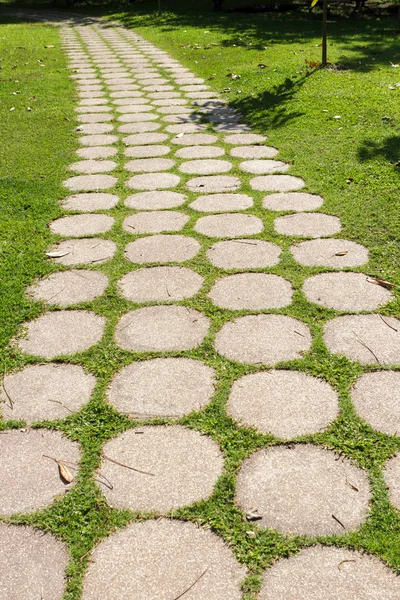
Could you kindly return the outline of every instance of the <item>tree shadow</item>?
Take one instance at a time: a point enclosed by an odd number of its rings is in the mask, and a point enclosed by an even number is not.
[[[357,149],[358,159],[362,162],[372,160],[378,157],[383,157],[394,166],[400,167],[400,140],[400,136],[394,135],[378,142],[373,140],[365,140],[361,146]],[[400,177],[400,168],[397,169],[397,173]]]

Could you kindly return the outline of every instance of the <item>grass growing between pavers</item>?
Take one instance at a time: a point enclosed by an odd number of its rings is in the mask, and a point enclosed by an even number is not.
[[[206,35],[200,22],[185,33],[145,27],[140,32],[179,58],[200,76],[222,70],[210,83],[217,91],[234,85],[243,92],[232,96],[234,104],[247,97],[249,106],[240,105],[245,117],[281,151],[277,158],[294,164],[289,172],[304,177],[308,190],[326,197],[321,211],[339,215],[344,226],[338,237],[361,242],[371,250],[371,261],[367,268],[353,269],[400,283],[396,257],[399,227],[396,217],[399,178],[395,167],[381,153],[365,163],[357,158],[359,145],[368,135],[377,148],[386,148],[398,128],[391,102],[397,91],[376,84],[386,71],[376,72],[339,71],[317,72],[298,88],[282,112],[279,104],[266,109],[259,96],[250,100],[256,81],[264,90],[277,85],[286,73],[251,67],[248,56],[254,53],[250,46],[227,45],[232,72],[241,74],[241,80],[228,80],[225,75],[227,59],[220,47],[207,49],[206,59],[198,59],[202,51],[180,47]],[[99,465],[102,442],[139,423],[119,414],[105,402],[105,391],[114,373],[133,360],[148,359],[161,353],[134,353],[121,350],[113,340],[113,330],[121,314],[140,306],[118,296],[116,285],[121,276],[137,267],[123,259],[123,247],[135,237],[122,230],[122,220],[133,211],[121,205],[107,212],[117,219],[114,228],[103,236],[118,242],[119,251],[112,261],[96,268],[109,275],[110,285],[105,295],[91,303],[79,304],[109,318],[103,341],[93,349],[73,356],[72,362],[82,364],[99,379],[91,401],[76,415],[43,425],[60,429],[82,445],[83,457],[75,488],[65,497],[39,514],[11,521],[32,522],[53,532],[68,543],[72,555],[66,599],[77,600],[90,550],[106,534],[136,518],[149,517],[109,508],[94,483],[93,472]],[[248,524],[234,504],[235,477],[243,459],[257,449],[280,440],[237,425],[226,413],[226,402],[233,381],[243,374],[259,371],[262,367],[235,364],[216,354],[211,341],[226,320],[251,311],[225,311],[214,306],[206,295],[216,278],[227,273],[210,265],[205,256],[205,248],[217,241],[194,233],[192,227],[196,217],[203,216],[183,206],[176,209],[192,216],[182,232],[198,239],[204,247],[198,256],[184,264],[199,272],[206,281],[196,298],[175,303],[200,310],[212,319],[211,333],[201,347],[190,352],[166,353],[171,356],[188,356],[203,361],[216,369],[218,381],[215,397],[205,410],[177,421],[157,419],[146,423],[180,422],[208,434],[220,444],[226,459],[226,468],[211,499],[171,513],[175,516],[209,525],[229,543],[238,559],[250,568],[244,598],[254,598],[260,583],[261,569],[274,560],[316,540],[305,538],[291,538]],[[358,418],[350,401],[349,388],[358,376],[369,369],[328,353],[321,338],[322,324],[337,312],[308,304],[300,290],[305,277],[325,270],[297,266],[288,251],[291,240],[273,232],[273,218],[278,215],[260,208],[263,193],[251,191],[247,183],[251,176],[240,173],[243,183],[240,192],[254,196],[255,208],[248,211],[264,219],[265,231],[255,237],[277,243],[285,250],[278,266],[264,270],[290,279],[295,291],[294,302],[284,310],[266,311],[294,316],[308,323],[314,336],[313,348],[304,359],[281,364],[324,378],[340,393],[341,415],[326,433],[300,438],[335,449],[356,461],[369,472],[374,493],[371,516],[358,532],[321,539],[325,543],[355,547],[375,553],[400,571],[399,515],[390,505],[381,473],[383,462],[400,448],[400,438],[377,433]],[[47,75],[42,84],[57,110],[65,102],[60,124],[57,114],[48,131],[48,150],[33,164],[47,180],[55,175],[45,197],[53,199],[44,216],[40,187],[30,193],[38,207],[25,209],[29,214],[29,228],[12,218],[17,230],[9,239],[32,244],[32,249],[22,255],[20,246],[10,253],[11,273],[23,268],[5,342],[15,333],[17,324],[41,314],[45,306],[26,301],[23,291],[33,278],[60,269],[41,259],[52,238],[45,225],[61,214],[56,201],[68,194],[58,185],[67,176],[66,167],[74,160],[72,150],[76,146],[71,99],[73,94],[65,72],[60,71],[58,85],[65,91],[60,100],[52,95],[57,87]],[[57,31],[41,26],[25,26],[41,50],[44,44],[54,45],[60,59]],[[351,115],[349,97],[357,80],[363,111],[368,117],[363,125],[344,123]],[[17,131],[27,139],[33,111],[18,110],[11,91],[16,110],[6,115],[9,122],[15,114],[20,118]],[[7,350],[5,367],[8,372],[35,360]],[[36,132],[41,130],[35,123],[30,150],[37,158],[46,146]],[[275,126],[272,117],[296,109],[304,114]],[[278,61],[276,39],[267,60],[265,51],[257,50],[269,66],[273,57],[282,70],[285,55]],[[120,181],[114,190],[123,199],[131,193],[124,185],[129,175],[120,170]],[[304,67],[302,52],[285,65],[288,70]],[[399,315],[398,301],[379,311],[383,314]],[[18,144],[11,156],[19,161],[28,154]],[[183,183],[192,177],[183,176],[179,190],[187,194],[189,204],[197,195],[188,193]],[[21,168],[21,179],[34,179],[30,165]],[[227,30],[213,29],[212,36],[227,36]],[[239,71],[245,64],[254,79]],[[238,174],[237,159],[231,159],[235,166],[230,174]],[[281,53],[294,51],[280,43]],[[306,46],[319,52],[308,38]],[[392,120],[381,121],[380,111]],[[57,121],[60,128],[59,137],[54,135]],[[389,65],[386,76],[397,71]],[[317,84],[315,77],[330,79]],[[340,125],[331,116],[341,115]],[[257,533],[254,539],[246,533],[251,530]],[[9,198],[5,210],[9,214],[11,203]],[[37,32],[46,32],[45,42]],[[315,104],[324,98],[324,108]],[[350,144],[349,127],[355,143]],[[32,90],[28,97],[39,95]],[[32,236],[38,227],[37,240]],[[15,44],[22,45],[20,35]]]

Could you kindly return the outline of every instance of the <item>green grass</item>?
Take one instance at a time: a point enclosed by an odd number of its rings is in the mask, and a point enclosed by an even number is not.
[[[112,15],[179,59],[218,91],[229,88],[226,98],[241,111],[254,130],[268,135],[268,143],[280,149],[279,159],[291,163],[291,173],[305,178],[308,190],[326,198],[322,211],[340,216],[344,228],[338,236],[365,244],[370,250],[370,263],[359,270],[394,282],[396,299],[379,313],[399,316],[399,167],[395,165],[400,159],[398,110],[400,89],[400,69],[390,66],[400,62],[395,22],[387,20],[331,22],[330,62],[346,66],[347,70],[314,70],[305,61],[319,61],[319,23],[315,19],[274,16],[213,15],[189,5],[186,13],[173,9],[160,17],[148,13],[151,2],[131,12]],[[356,532],[316,539],[286,536],[248,524],[234,502],[236,475],[244,458],[257,449],[283,441],[237,425],[226,413],[226,403],[233,380],[263,367],[243,365],[225,360],[213,348],[213,338],[224,322],[249,311],[225,311],[213,306],[206,295],[217,278],[227,273],[208,264],[204,251],[215,242],[193,232],[192,227],[198,215],[185,206],[178,208],[192,217],[183,231],[202,242],[202,251],[186,264],[205,277],[204,287],[195,298],[178,303],[200,310],[212,320],[210,334],[200,348],[190,352],[167,353],[201,360],[216,369],[219,384],[208,408],[177,421],[211,436],[220,444],[225,456],[225,470],[211,498],[174,512],[170,516],[207,524],[228,542],[238,559],[248,567],[244,600],[255,599],[263,569],[275,559],[290,554],[315,541],[361,549],[378,555],[400,574],[400,515],[390,504],[381,470],[386,460],[400,449],[400,438],[377,433],[357,416],[350,398],[349,388],[362,373],[373,369],[330,354],[322,342],[322,325],[337,312],[308,304],[300,288],[305,278],[326,269],[299,267],[287,250],[293,241],[273,232],[275,214],[261,208],[263,193],[254,193],[247,184],[250,177],[241,175],[244,183],[242,190],[255,198],[253,213],[265,221],[264,233],[253,237],[278,243],[283,249],[281,264],[267,271],[288,278],[296,292],[291,307],[271,312],[291,315],[307,323],[313,332],[313,348],[302,359],[278,366],[299,369],[327,380],[339,393],[341,414],[326,432],[298,439],[337,450],[368,471],[373,493],[370,515],[364,525]],[[1,276],[0,332],[2,368],[8,372],[39,360],[11,349],[7,342],[16,334],[18,325],[44,312],[45,306],[27,300],[23,290],[35,278],[60,269],[44,260],[44,252],[57,237],[48,233],[47,222],[63,214],[57,203],[65,194],[61,186],[77,145],[73,107],[74,96],[56,30],[42,25],[11,24],[2,26],[1,108],[2,112],[1,209]],[[124,259],[123,248],[135,238],[121,228],[124,218],[133,212],[122,205],[129,193],[124,184],[129,175],[120,168],[115,192],[122,198],[120,204],[108,213],[115,217],[115,227],[103,236],[118,243],[118,252],[112,261],[92,268],[106,273],[111,281],[105,296],[83,305],[108,318],[104,339],[92,349],[61,360],[82,364],[98,378],[92,400],[76,415],[40,425],[58,429],[81,444],[83,454],[77,481],[71,492],[45,510],[29,516],[15,516],[10,521],[31,523],[50,531],[67,543],[71,556],[65,600],[78,600],[90,550],[106,535],[133,520],[152,517],[109,508],[96,485],[94,473],[100,462],[102,443],[138,423],[118,413],[105,402],[105,392],[115,372],[131,362],[161,355],[156,353],[137,354],[120,349],[113,340],[114,327],[122,314],[140,306],[121,298],[117,292],[117,280],[136,267]],[[184,184],[190,176],[183,176],[179,190],[187,193]],[[1,428],[21,426],[14,422],[0,423]],[[227,71],[240,75],[237,81],[227,77]],[[159,419],[146,422],[158,424],[172,422]],[[232,174],[240,173],[235,158]],[[254,539],[247,537],[249,529],[257,532]],[[197,195],[188,193],[188,204]]]

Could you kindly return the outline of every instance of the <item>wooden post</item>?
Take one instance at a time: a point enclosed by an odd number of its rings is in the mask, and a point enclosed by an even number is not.
[[[322,65],[323,67],[327,66],[327,30],[328,8],[328,0],[323,0],[323,17],[322,40]]]

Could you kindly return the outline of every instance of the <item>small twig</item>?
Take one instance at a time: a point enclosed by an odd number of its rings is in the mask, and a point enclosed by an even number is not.
[[[99,540],[95,545],[95,546],[86,552],[81,558],[82,561],[88,554],[89,554],[94,551],[101,542],[103,540]]]
[[[179,595],[174,598],[174,600],[179,600],[196,585],[201,578],[205,575],[209,568],[208,566],[193,583],[183,592]]]
[[[361,340],[357,334],[353,331],[352,333],[353,333],[359,342],[361,344],[372,354],[379,365],[381,364],[378,358],[371,348],[370,348]]]
[[[155,474],[137,469],[128,465],[121,463],[109,457],[103,453],[103,457],[113,463],[120,466],[139,473],[151,476],[155,476]]]
[[[334,520],[344,529],[346,529],[344,525],[336,516],[332,514],[333,515],[331,515]]]
[[[48,303],[51,300],[57,296],[63,291],[64,291],[65,287],[65,286],[63,287],[57,292],[45,301]]]
[[[89,263],[91,264],[102,261],[107,259],[109,257],[101,257],[103,258],[94,259]]]
[[[60,401],[54,400],[49,399],[48,402],[50,402],[59,404],[69,411],[71,413],[72,413],[75,412],[70,409],[64,404]]]
[[[340,570],[341,565],[345,563],[354,562],[356,562],[356,560],[352,559],[346,559],[348,560],[344,560],[340,561],[338,565],[337,566],[338,570]]]
[[[379,314],[379,316],[384,323],[391,329],[396,332],[398,332],[398,329],[392,326],[384,319],[382,315]]]
[[[296,330],[294,330],[294,334],[295,332],[296,334],[301,336],[302,337],[307,337]]]
[[[249,242],[237,240],[230,240],[233,241],[235,243],[239,243],[249,245],[255,245],[256,247],[257,243],[255,243]]]
[[[136,415],[141,417],[158,418],[180,418],[180,416],[178,415],[171,415],[165,414],[159,415],[157,414],[136,412],[124,411],[120,411],[121,414],[132,415]]]
[[[166,280],[165,281],[165,285],[168,297],[172,296],[171,295],[168,288],[168,284]]]
[[[113,484],[99,471],[98,474],[100,477],[104,479],[107,483],[102,482],[104,481],[99,481],[99,480],[95,478],[95,481],[97,481],[101,484],[106,486],[107,487],[111,490],[115,489],[114,488]]]
[[[10,396],[5,387],[4,380],[4,376],[2,382],[2,387],[5,393],[10,404],[9,405],[10,409],[13,410],[14,408],[14,403]],[[5,372],[4,375],[5,377]]]

